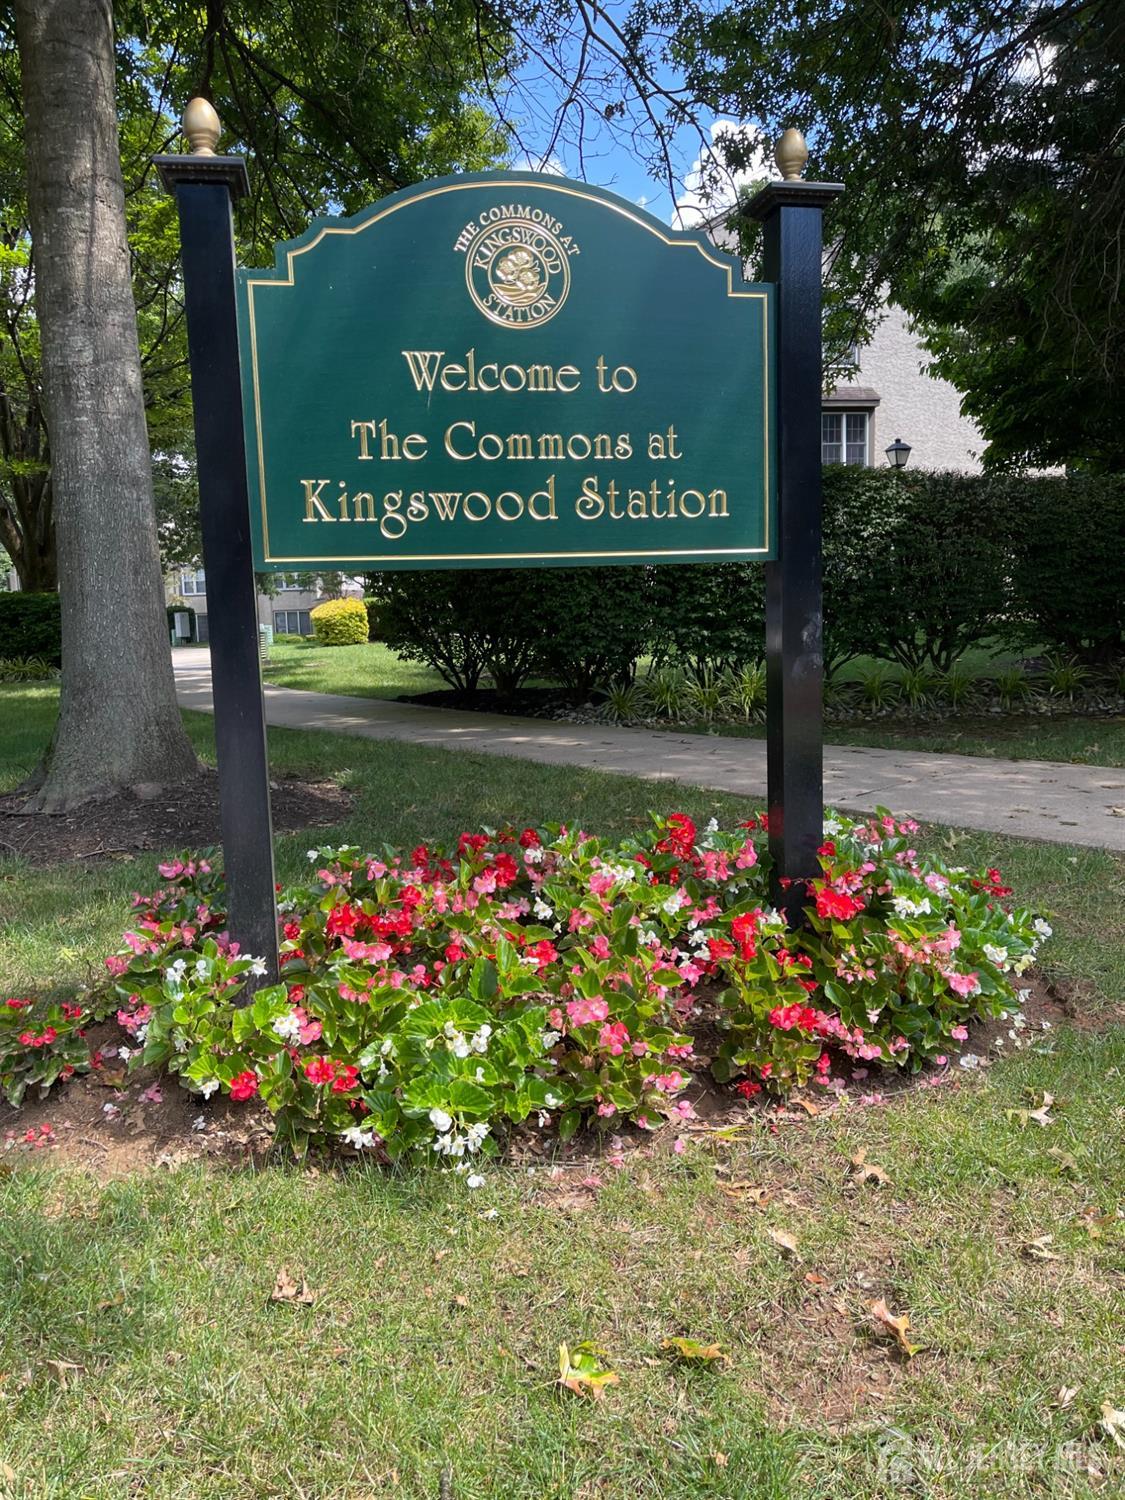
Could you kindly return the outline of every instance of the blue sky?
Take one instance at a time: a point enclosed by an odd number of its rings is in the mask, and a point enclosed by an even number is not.
[[[631,147],[625,132],[608,125],[592,111],[584,115],[585,151],[580,154],[572,133],[560,136],[552,145],[550,169],[561,170],[564,175],[609,188],[633,202],[638,202],[666,222],[671,222],[676,207],[667,183],[651,176],[637,151]],[[550,143],[554,106],[564,90],[564,79],[546,75],[541,63],[532,60],[519,72],[516,94],[508,103],[527,151],[515,164],[539,167],[542,154]],[[698,171],[702,142],[698,131],[689,126],[680,127],[673,142],[672,165],[678,181],[691,187],[693,170]],[[563,45],[560,60],[565,79],[572,73],[577,56],[577,43]],[[680,81],[672,69],[662,65],[655,74],[660,86],[674,90]],[[621,19],[628,6],[621,0],[612,0],[601,9],[607,14]],[[711,117],[700,122],[708,135],[717,123]]]

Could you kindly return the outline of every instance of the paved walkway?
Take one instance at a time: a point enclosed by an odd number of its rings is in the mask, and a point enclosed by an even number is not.
[[[766,791],[765,741],[568,723],[430,708],[377,699],[315,693],[266,685],[265,694],[267,723],[280,727],[326,730],[370,738],[594,768],[651,780],[677,781],[762,799]],[[1113,811],[1125,807],[1125,769],[828,745],[825,754],[825,802],[849,811],[870,811],[877,805],[923,820],[1057,842],[1125,850],[1125,816]],[[206,712],[212,709],[209,654],[199,649],[173,653],[181,706]]]

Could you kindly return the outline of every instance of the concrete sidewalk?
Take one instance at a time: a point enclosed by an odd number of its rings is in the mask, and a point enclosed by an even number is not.
[[[765,741],[547,721],[422,707],[385,700],[315,693],[266,685],[266,722],[277,727],[310,729],[591,768],[656,781],[675,781],[763,799],[766,791]],[[828,745],[825,752],[825,801],[842,809],[866,812],[881,804],[902,816],[1048,841],[1101,847],[1125,852],[1125,816],[1113,811],[1125,807],[1125,770],[1029,760],[1021,761]],[[212,711],[210,661],[205,650],[173,652],[179,701],[184,708]]]

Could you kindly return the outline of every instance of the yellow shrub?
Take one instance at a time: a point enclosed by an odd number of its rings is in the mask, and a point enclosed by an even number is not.
[[[368,639],[368,619],[365,604],[358,598],[345,598],[326,601],[311,610],[311,619],[318,644],[328,646],[342,646],[365,643]]]

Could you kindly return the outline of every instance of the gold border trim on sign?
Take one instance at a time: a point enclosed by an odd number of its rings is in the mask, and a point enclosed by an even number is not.
[[[572,187],[542,182],[513,181],[513,189],[550,192],[596,203],[648,231],[669,247],[693,249],[727,276],[726,296],[762,302],[762,369],[764,545],[758,548],[725,548],[692,550],[680,548],[603,551],[486,553],[366,554],[346,558],[346,566],[383,562],[506,561],[525,559],[540,561],[571,558],[628,558],[750,556],[770,552],[770,450],[769,435],[770,379],[768,297],[766,291],[739,290],[734,285],[734,266],[730,257],[719,258],[696,238],[670,238],[647,219],[632,213],[629,206]],[[329,235],[353,236],[411,205],[446,193],[487,189],[506,190],[503,181],[477,181],[449,183],[376,208],[362,223],[350,226],[324,225],[308,244],[286,251],[287,278],[246,278],[262,536],[262,562],[284,564],[303,562],[340,562],[338,555],[302,553],[299,557],[275,556],[270,551],[268,526],[263,431],[261,413],[254,293],[256,288],[294,288],[295,282],[294,259],[310,251]]]

